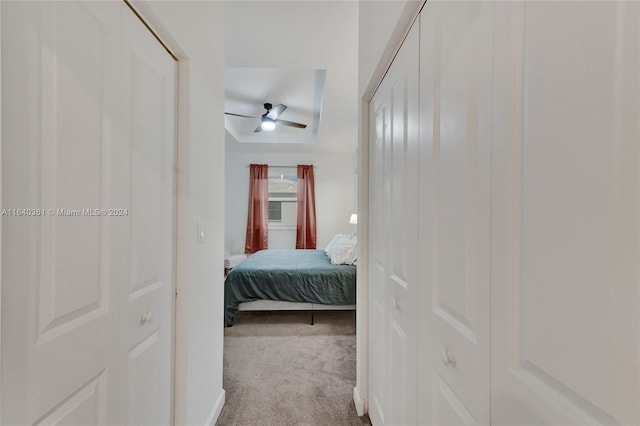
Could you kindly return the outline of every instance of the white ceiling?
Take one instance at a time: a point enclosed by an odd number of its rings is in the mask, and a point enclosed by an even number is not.
[[[256,117],[252,119],[227,115],[225,119],[226,130],[239,142],[246,143],[317,143],[318,133],[320,122],[326,72],[325,70],[306,70],[271,68],[248,68],[228,67],[225,71],[225,84],[227,88],[225,95],[225,111]],[[265,101],[272,103],[274,107],[280,102],[288,107],[280,116],[279,119],[306,124],[306,129],[280,126],[274,131],[256,132],[261,116],[265,111],[263,105]],[[272,97],[278,101],[272,101]]]
[[[306,130],[279,126],[272,132],[253,133],[260,120],[226,116],[228,147],[233,150],[252,151],[306,150],[328,152],[353,153],[357,146],[358,3],[354,1],[236,1],[225,2],[225,109],[229,112],[260,117],[264,112],[262,103],[283,104],[289,106],[280,119],[308,124]]]

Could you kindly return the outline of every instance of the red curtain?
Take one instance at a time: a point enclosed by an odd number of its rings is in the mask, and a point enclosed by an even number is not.
[[[264,164],[250,164],[250,171],[249,194],[248,214],[245,247],[245,253],[254,253],[268,247],[268,165]]]
[[[316,249],[316,210],[315,203],[314,174],[312,165],[297,165],[297,172],[298,183],[297,188],[297,206],[296,249]]]

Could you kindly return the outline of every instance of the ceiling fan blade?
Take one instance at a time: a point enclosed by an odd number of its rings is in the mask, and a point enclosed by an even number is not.
[[[278,119],[280,120],[275,120],[276,124],[290,127],[301,128],[303,129],[307,127],[307,125],[305,124],[293,122],[285,120],[282,120]]]
[[[248,118],[260,118],[258,117],[245,115],[232,113],[226,112],[225,111],[225,115],[229,115],[234,116]]]
[[[262,125],[259,125],[254,131],[254,133],[262,132]]]
[[[279,104],[273,108],[268,112],[266,116],[271,119],[275,120],[287,109],[287,105]]]

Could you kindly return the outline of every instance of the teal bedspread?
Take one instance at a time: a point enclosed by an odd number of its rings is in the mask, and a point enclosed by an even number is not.
[[[230,272],[225,281],[225,324],[230,326],[234,323],[239,303],[261,299],[296,302],[305,302],[335,305],[350,305],[356,303],[356,267],[352,265],[333,265],[323,250],[280,250],[271,249],[260,251],[252,255]]]

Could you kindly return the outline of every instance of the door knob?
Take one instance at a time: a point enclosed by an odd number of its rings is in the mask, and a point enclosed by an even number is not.
[[[140,319],[140,324],[143,325],[150,323],[152,320],[153,316],[154,315],[150,312],[147,313],[142,315]]]
[[[450,352],[443,348],[442,353],[442,361],[444,365],[455,365],[456,361],[455,359]]]

